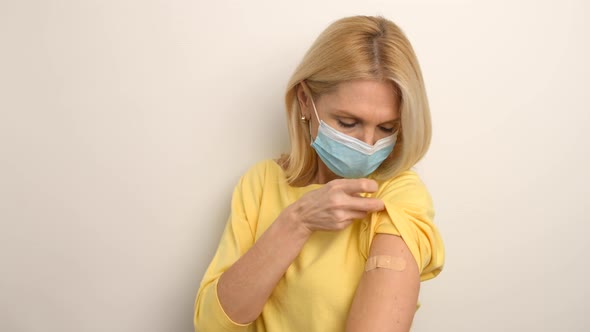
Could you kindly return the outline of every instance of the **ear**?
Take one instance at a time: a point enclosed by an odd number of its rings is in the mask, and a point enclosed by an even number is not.
[[[304,88],[305,82],[301,82],[296,88],[297,93],[297,97],[302,114],[304,116],[308,119],[310,119],[311,111],[311,103],[310,99],[306,93]]]

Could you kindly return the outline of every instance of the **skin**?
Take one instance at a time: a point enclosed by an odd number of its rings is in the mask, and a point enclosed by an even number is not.
[[[350,225],[354,220],[363,218],[369,213],[384,210],[384,202],[375,198],[363,198],[358,194],[375,192],[379,187],[375,181],[367,179],[342,179],[330,171],[318,158],[318,172],[313,182],[326,185],[306,194],[285,209],[254,245],[220,277],[217,288],[220,303],[230,318],[237,323],[250,323],[258,317],[276,285],[314,231],[339,231]],[[399,236],[377,234],[371,244],[370,255],[388,255],[402,257],[408,262],[406,269],[401,272],[381,268],[365,272],[358,286],[347,322],[347,331],[408,331],[414,315],[419,286],[418,268],[408,248]],[[391,83],[372,81],[353,81],[340,84],[336,90],[314,101],[320,119],[336,129],[372,145],[378,140],[392,134],[391,129],[399,119],[398,105]],[[316,136],[319,123],[314,113],[312,103],[300,86],[298,96],[303,115],[309,119],[312,137]]]

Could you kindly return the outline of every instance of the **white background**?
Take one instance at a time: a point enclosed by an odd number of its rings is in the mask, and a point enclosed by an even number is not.
[[[433,143],[426,159],[417,168],[431,191],[437,211],[436,220],[448,249],[445,269],[439,277],[422,285],[422,307],[415,318],[414,331],[585,331],[589,324],[587,275],[590,250],[588,204],[590,190],[588,78],[590,74],[590,5],[582,0],[542,1],[289,1],[18,1],[2,1],[0,8],[0,331],[192,331],[193,302],[202,276],[212,256],[228,214],[231,190],[242,173],[258,160],[275,157],[288,148],[283,102],[284,89],[292,72],[316,36],[333,20],[354,14],[383,15],[399,24],[413,43],[425,77],[434,123]]]

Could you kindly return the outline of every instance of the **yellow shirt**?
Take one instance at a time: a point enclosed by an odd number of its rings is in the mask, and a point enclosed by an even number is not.
[[[422,281],[435,277],[442,269],[444,261],[444,247],[439,234],[432,221],[434,213],[429,193],[415,172],[407,171],[396,177],[379,184],[379,191],[370,195],[383,200],[386,207],[384,211],[370,214],[362,220],[358,220],[345,229],[337,232],[315,231],[277,285],[258,319],[250,324],[244,325],[233,322],[224,312],[217,296],[217,282],[222,273],[245,253],[275,220],[283,209],[297,200],[306,193],[323,185],[317,184],[301,187],[293,187],[288,184],[282,168],[273,160],[266,160],[255,165],[241,179],[233,193],[230,216],[215,255],[203,278],[196,298],[194,320],[196,331],[201,332],[245,331],[254,332],[344,332],[346,319],[358,284],[363,272],[372,239],[376,233],[387,233],[401,236],[411,251],[418,264]]]

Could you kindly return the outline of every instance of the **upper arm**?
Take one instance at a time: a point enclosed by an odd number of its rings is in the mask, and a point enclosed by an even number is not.
[[[371,246],[369,257],[383,255],[397,257],[406,261],[405,268],[401,271],[384,268],[378,268],[364,272],[356,292],[349,314],[347,322],[347,331],[351,332],[358,331],[409,331],[416,309],[420,283],[419,269],[415,259],[403,239],[399,236],[387,234],[376,234]]]

